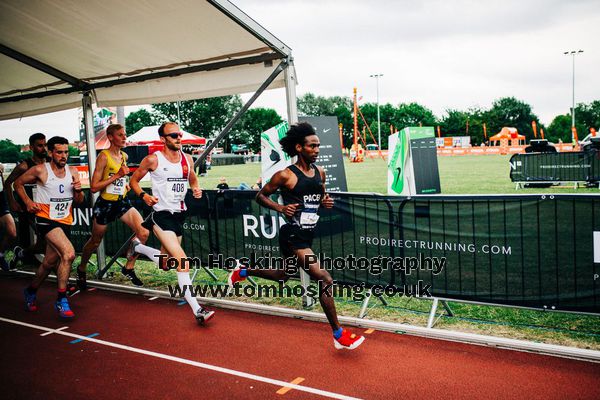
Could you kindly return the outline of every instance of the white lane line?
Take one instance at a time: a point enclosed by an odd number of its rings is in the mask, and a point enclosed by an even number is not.
[[[358,400],[357,398],[305,386],[298,385],[283,381],[221,367],[156,352],[133,347],[103,340],[84,336],[68,332],[59,331],[59,330],[0,317],[0,321],[12,324],[17,325],[79,339],[106,346],[171,361],[192,366],[252,380],[270,384],[280,387],[288,387],[300,391],[336,399],[349,400]]]
[[[155,296],[150,298],[147,300],[151,301],[155,300],[159,298],[158,296]]]
[[[41,337],[45,336],[56,333],[56,332],[64,330],[70,328],[67,326],[66,326],[53,330],[40,334]]]

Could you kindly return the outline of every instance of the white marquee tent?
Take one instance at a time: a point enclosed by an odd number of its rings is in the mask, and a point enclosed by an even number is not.
[[[283,60],[286,73],[277,75],[268,88],[283,87],[287,78],[293,81],[293,68],[290,49],[284,44],[227,0],[185,0],[130,2],[115,0],[30,0],[3,0],[0,4],[0,120],[17,118],[82,106],[82,93],[89,92],[97,106],[132,105],[203,98],[256,91]]]

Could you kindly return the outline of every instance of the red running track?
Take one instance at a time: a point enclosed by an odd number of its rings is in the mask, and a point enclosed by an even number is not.
[[[70,321],[60,321],[52,305],[55,299],[55,285],[49,282],[38,293],[38,312],[30,313],[24,310],[22,291],[28,281],[22,277],[2,275],[0,279],[0,385],[2,398],[51,399],[153,399],[239,399],[244,398],[305,399],[349,396],[370,399],[398,398],[409,399],[517,399],[600,399],[600,364],[376,331],[368,335],[363,345],[352,352],[335,350],[328,326],[321,323],[221,309],[205,327],[198,327],[187,305],[178,306],[175,301],[97,290],[76,295],[70,299],[76,318]],[[305,378],[298,384],[310,393],[294,388],[283,394],[276,394],[284,382],[292,382],[297,378]],[[99,334],[88,341],[71,344],[72,340],[95,333]],[[62,333],[51,330],[69,326]]]

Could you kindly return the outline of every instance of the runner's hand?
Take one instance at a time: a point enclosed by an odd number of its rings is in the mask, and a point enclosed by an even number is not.
[[[299,203],[293,203],[295,204],[290,204],[283,207],[281,210],[282,213],[289,217],[292,217],[295,213],[297,209],[300,205]]]
[[[200,199],[202,196],[202,189],[198,188],[193,188],[193,197],[197,199]]]
[[[40,205],[37,203],[33,202],[29,202],[27,205],[27,211],[30,213],[36,213],[40,211],[41,209]]]
[[[82,185],[80,180],[75,180],[72,182],[73,188],[74,190],[78,192],[82,190]]]
[[[158,199],[157,197],[149,195],[145,195],[143,198],[144,201],[147,206],[152,207],[153,205],[157,204],[159,200]]]
[[[120,178],[129,174],[129,168],[125,165],[123,165],[119,170],[116,175]]]
[[[326,208],[332,208],[334,204],[334,202],[333,198],[330,197],[329,194],[325,194],[321,202],[322,205]]]

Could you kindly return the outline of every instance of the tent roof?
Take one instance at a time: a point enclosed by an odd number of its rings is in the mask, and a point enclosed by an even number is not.
[[[159,125],[154,126],[147,126],[142,128],[132,135],[127,138],[127,143],[129,144],[133,143],[150,142],[156,142],[161,143],[158,135],[158,131]],[[180,129],[183,134],[182,139],[182,144],[206,144],[206,139],[202,137],[195,135]]]
[[[144,2],[125,2],[118,0],[93,0],[79,1],[67,0],[41,1],[3,0],[0,5],[0,120],[15,118],[77,107],[81,105],[82,91],[92,91],[98,106],[132,105],[220,96],[255,91],[284,58],[291,59],[291,50],[284,44],[227,0],[148,0]],[[269,88],[284,87],[284,77],[281,73]]]

